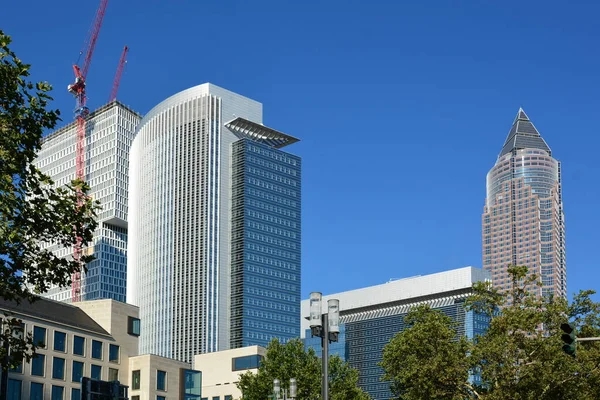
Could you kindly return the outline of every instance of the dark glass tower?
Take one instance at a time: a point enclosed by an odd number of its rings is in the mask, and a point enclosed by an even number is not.
[[[300,336],[299,320],[300,276],[300,194],[300,158],[249,139],[243,139],[233,143],[232,245],[231,347],[242,347],[257,344],[265,347],[274,337],[284,341]]]

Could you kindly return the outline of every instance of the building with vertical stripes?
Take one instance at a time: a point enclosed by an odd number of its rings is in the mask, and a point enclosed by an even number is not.
[[[285,341],[300,335],[300,237],[301,159],[280,149],[298,140],[262,124],[262,104],[211,84],[206,83],[175,94],[154,107],[141,121],[130,152],[130,175],[128,265],[127,300],[140,307],[142,326],[139,351],[190,362],[194,355],[252,345],[265,346],[273,337]]]
[[[490,271],[494,285],[503,291],[510,290],[511,279],[507,271],[508,265],[525,265],[541,279],[541,287],[531,290],[539,290],[539,295],[547,296],[551,295],[566,297],[567,290],[565,240],[565,221],[563,208],[561,178],[561,164],[552,155],[552,151],[523,110],[519,109],[497,161],[487,175],[487,196],[482,219],[482,232],[483,268]]]

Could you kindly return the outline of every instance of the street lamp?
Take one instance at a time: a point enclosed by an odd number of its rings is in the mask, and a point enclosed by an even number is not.
[[[322,400],[328,400],[328,364],[329,342],[338,342],[339,332],[339,299],[329,299],[327,303],[327,312],[322,314],[322,294],[319,292],[312,292],[310,295],[310,314],[309,318],[312,337],[320,337],[322,350]]]
[[[288,394],[288,389],[283,389],[283,397],[281,397],[281,383],[279,379],[274,379],[273,384],[274,400],[295,400],[297,393],[297,382],[295,378],[291,378],[289,385],[289,397]]]

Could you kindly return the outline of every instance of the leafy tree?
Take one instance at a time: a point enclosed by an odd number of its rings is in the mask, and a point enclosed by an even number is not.
[[[385,372],[384,379],[392,382],[391,391],[398,399],[411,400],[425,399],[438,400],[465,399],[473,389],[468,382],[469,363],[468,354],[470,344],[465,337],[461,337],[456,341],[457,333],[452,319],[441,312],[433,309],[426,305],[420,305],[409,312],[404,319],[407,328],[395,336],[384,348],[381,365]]]
[[[264,400],[273,395],[273,379],[279,379],[282,383],[282,388],[287,387],[290,378],[296,378],[298,390],[297,400],[312,400],[319,399],[321,395],[321,361],[312,348],[306,351],[301,340],[292,340],[285,344],[280,343],[276,338],[268,344],[266,356],[256,373],[248,372],[241,374],[237,386],[242,392],[243,400]],[[331,400],[367,400],[371,398],[357,386],[358,378],[358,372],[350,367],[337,356],[331,356],[329,361],[330,395]]]
[[[34,302],[37,294],[47,291],[52,285],[67,286],[71,284],[71,275],[80,269],[80,265],[72,259],[59,258],[49,251],[42,248],[41,242],[53,243],[67,248],[73,246],[79,236],[84,247],[92,238],[92,234],[97,225],[94,218],[98,205],[87,197],[88,187],[82,181],[76,180],[66,187],[56,188],[51,179],[34,166],[33,162],[40,147],[44,130],[54,128],[59,117],[59,111],[47,111],[51,86],[43,81],[35,84],[28,81],[30,65],[23,63],[9,48],[12,39],[0,30],[0,296],[5,300],[19,303],[24,300]],[[0,360],[3,369],[19,364],[23,358],[29,360],[35,348],[31,335],[22,335],[19,321],[13,317],[4,316],[4,326],[0,332],[0,341],[5,344],[0,350]],[[88,262],[94,257],[82,256],[82,263]]]
[[[521,266],[510,266],[508,271],[512,278],[512,289],[507,293],[501,293],[488,282],[480,282],[474,285],[474,295],[465,303],[468,310],[487,315],[491,318],[489,330],[468,344],[465,338],[455,339],[451,322],[436,312],[423,307],[413,310],[407,317],[409,328],[395,337],[384,349],[382,365],[386,372],[386,379],[392,380],[394,392],[398,399],[484,399],[488,400],[513,399],[517,400],[568,399],[588,400],[600,398],[600,342],[579,342],[576,358],[565,354],[562,349],[560,324],[570,320],[575,324],[578,337],[600,336],[600,304],[591,300],[594,291],[583,291],[575,295],[571,304],[562,298],[540,297],[538,277]],[[476,372],[481,375],[482,386],[470,387],[466,379],[468,372]]]

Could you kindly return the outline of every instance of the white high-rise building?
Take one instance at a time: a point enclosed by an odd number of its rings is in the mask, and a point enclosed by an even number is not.
[[[94,254],[96,259],[87,265],[88,271],[82,278],[81,287],[81,300],[92,300],[109,298],[124,302],[126,291],[126,269],[128,186],[128,156],[135,129],[142,116],[116,100],[95,110],[88,116],[86,125],[85,160],[85,180],[91,186],[90,196],[101,203],[101,210],[98,215],[99,226],[94,233],[93,243],[83,251],[87,254]],[[76,123],[71,123],[45,137],[35,163],[40,170],[51,177],[57,186],[63,186],[75,179],[76,143]],[[72,297],[72,289],[55,287],[43,296],[56,300],[70,302]],[[74,250],[62,248],[49,244],[48,248],[53,249],[58,256],[71,257]]]
[[[140,351],[190,362],[195,354],[251,345],[265,345],[275,336],[283,341],[300,336],[300,158],[278,149],[298,140],[262,124],[262,104],[208,83],[183,91],[163,101],[149,112],[140,123],[131,149],[130,166],[129,227],[127,300],[140,307],[141,330]]]

